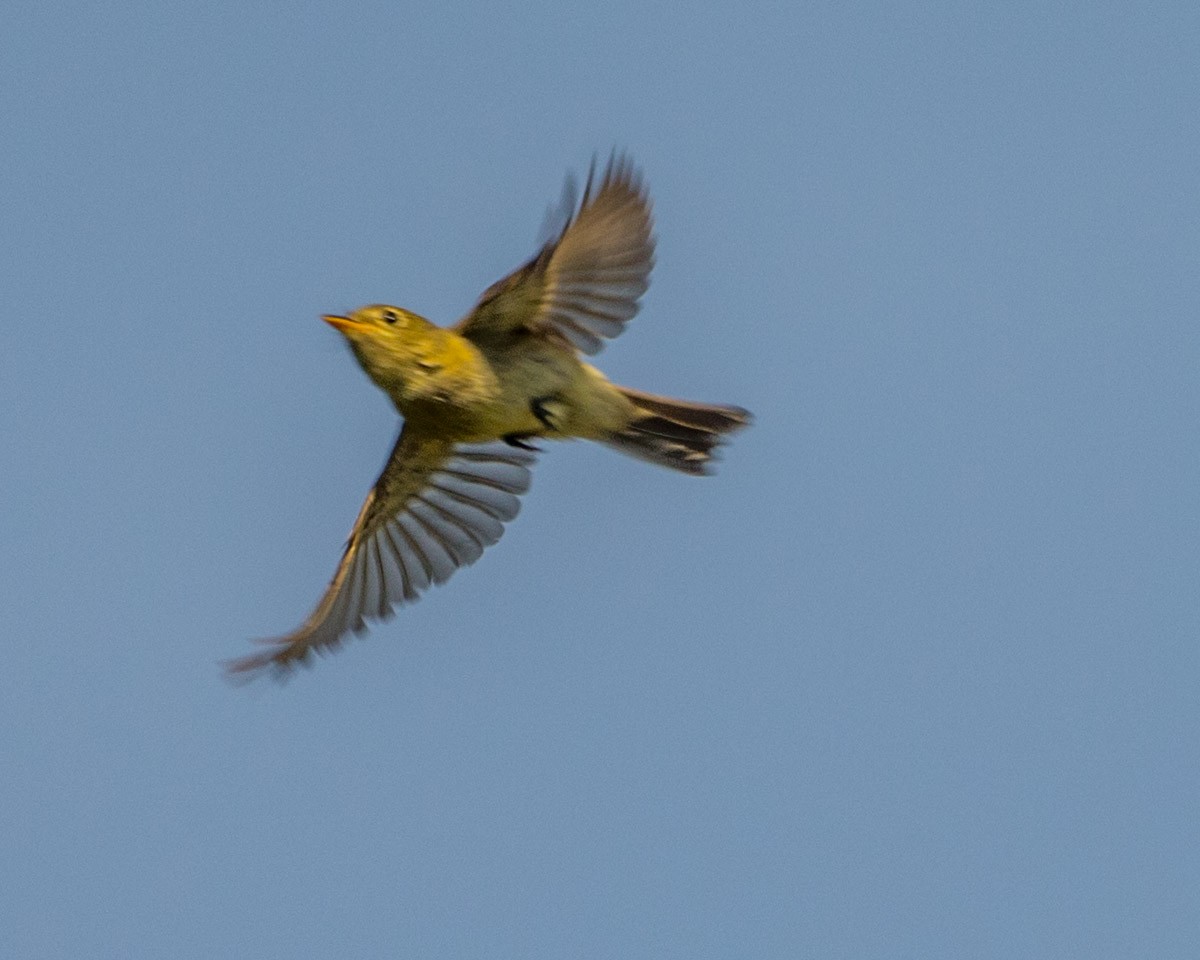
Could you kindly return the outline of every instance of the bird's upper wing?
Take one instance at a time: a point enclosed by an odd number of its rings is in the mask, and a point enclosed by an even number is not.
[[[594,354],[602,348],[602,338],[615,338],[639,309],[639,300],[646,290],[654,258],[651,205],[639,173],[626,157],[613,156],[597,186],[591,171],[578,212],[574,212],[573,187],[569,184],[563,198],[570,197],[572,214],[532,260],[486,290],[474,310],[457,325],[458,333],[478,341],[519,329],[560,336],[585,353]]]
[[[313,653],[335,649],[350,632],[362,633],[368,619],[387,619],[394,606],[416,600],[424,589],[447,580],[458,567],[474,563],[486,547],[501,538],[504,522],[514,519],[520,507],[518,496],[529,488],[533,454],[502,443],[464,444],[426,437],[405,427],[388,462],[361,509],[331,583],[307,621],[292,634],[263,641],[268,649],[226,664],[231,678],[247,678],[268,669],[281,679]]]

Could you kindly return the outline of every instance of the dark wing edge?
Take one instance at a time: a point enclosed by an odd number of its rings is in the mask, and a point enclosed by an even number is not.
[[[549,240],[534,258],[487,290],[471,313],[457,327],[465,337],[481,337],[518,327],[558,335],[584,354],[596,354],[605,340],[618,336],[637,313],[655,261],[652,206],[641,174],[628,156],[614,151],[598,183],[594,161],[577,211],[567,216],[557,236]],[[574,197],[573,179],[568,179],[561,204]]]
[[[533,453],[500,442],[470,444],[421,439],[402,433],[385,468],[361,508],[336,571],[312,614],[297,630],[284,636],[257,641],[267,649],[224,663],[227,677],[234,682],[250,681],[267,672],[283,682],[300,664],[311,665],[313,653],[324,655],[337,649],[351,634],[362,635],[370,622],[389,619],[397,606],[415,602],[428,587],[445,582],[459,568],[474,563],[490,545],[500,540],[505,524],[519,513],[519,496],[530,488]]]

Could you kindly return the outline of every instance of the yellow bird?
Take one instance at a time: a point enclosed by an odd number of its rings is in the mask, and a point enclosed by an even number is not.
[[[473,563],[519,512],[519,496],[529,488],[536,438],[596,440],[624,453],[690,474],[705,474],[723,435],[747,425],[751,417],[745,409],[681,401],[616,386],[580,356],[599,352],[604,339],[618,336],[637,312],[653,265],[652,208],[640,174],[628,159],[614,155],[597,185],[592,170],[579,205],[569,178],[558,217],[563,223],[530,261],[485,291],[475,308],[453,328],[442,328],[404,309],[383,305],[367,306],[348,315],[323,317],[343,335],[364,371],[391,399],[405,422],[388,462],[362,506],[332,580],[310,617],[293,633],[263,642],[267,649],[226,664],[231,677],[244,678],[268,669],[281,679],[313,653],[334,649],[351,633],[363,633],[368,620],[386,620],[397,605],[415,601],[428,586],[445,582],[458,567]]]

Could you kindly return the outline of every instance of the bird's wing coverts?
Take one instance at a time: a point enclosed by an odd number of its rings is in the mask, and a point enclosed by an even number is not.
[[[529,262],[489,288],[469,315],[456,327],[461,334],[476,341],[508,334],[520,329],[560,337],[587,355],[599,352],[605,338],[617,337],[639,309],[639,300],[646,290],[654,260],[653,224],[650,201],[640,174],[627,157],[613,155],[597,185],[592,170],[579,208]],[[563,197],[573,197],[573,188],[568,187]]]
[[[248,678],[268,669],[282,679],[314,652],[322,653],[336,648],[351,632],[362,633],[368,620],[388,619],[394,606],[414,601],[431,585],[445,582],[457,568],[471,564],[502,535],[505,523],[515,518],[520,506],[519,496],[530,487],[533,453],[498,442],[478,444],[457,443],[422,436],[406,428],[360,511],[333,579],[309,619],[292,634],[264,641],[265,650],[226,664],[233,679]]]

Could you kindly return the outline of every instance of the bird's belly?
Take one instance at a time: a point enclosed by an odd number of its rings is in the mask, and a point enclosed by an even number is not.
[[[458,384],[443,382],[441,389],[418,398],[409,398],[399,409],[407,420],[421,423],[425,428],[443,437],[470,442],[483,442],[513,435],[540,435],[547,432],[547,426],[537,415],[537,400],[544,398],[557,398],[567,392],[570,376],[548,364],[527,360],[522,362],[491,366],[486,377],[473,377],[469,383]]]
[[[498,390],[486,404],[481,404],[477,411],[480,421],[485,422],[494,436],[507,436],[513,434],[545,434],[550,429],[538,415],[539,402],[561,402],[571,392],[572,370],[569,364],[553,354],[526,352],[492,359]]]
[[[490,440],[513,435],[528,435],[539,434],[545,431],[545,427],[535,415],[531,401],[523,396],[506,396],[494,402],[478,406],[473,409],[465,425],[472,435],[471,439],[478,441]]]
[[[580,361],[573,351],[550,343],[524,341],[524,349],[487,352],[485,374],[477,369],[468,382],[454,384],[443,381],[444,390],[435,396],[427,394],[420,403],[410,403],[401,411],[408,419],[422,419],[429,430],[445,437],[473,443],[512,437],[577,437],[600,440],[625,424],[632,413],[632,405],[597,369]]]
[[[499,436],[518,435],[567,438],[603,439],[626,424],[633,413],[633,406],[599,371],[571,355],[567,363],[555,363],[556,356],[537,364],[529,364],[500,378],[502,392],[489,415]]]

